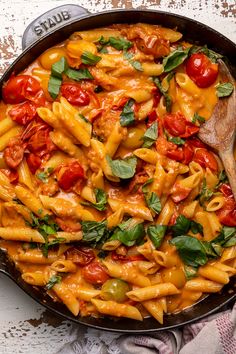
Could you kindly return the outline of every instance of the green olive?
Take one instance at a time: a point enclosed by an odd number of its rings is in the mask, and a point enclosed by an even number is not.
[[[145,128],[144,130],[143,127],[136,126],[138,127],[129,128],[128,131],[128,133],[126,138],[123,142],[122,145],[127,148],[130,149],[134,149],[138,148],[143,145],[143,140],[141,139],[143,136],[145,132]]]
[[[102,299],[107,301],[110,300],[117,302],[124,302],[127,298],[126,294],[130,289],[129,285],[124,281],[119,279],[108,279],[103,285],[101,291],[101,295]]]

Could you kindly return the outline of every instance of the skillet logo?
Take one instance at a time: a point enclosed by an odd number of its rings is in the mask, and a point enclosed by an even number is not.
[[[71,16],[69,12],[65,10],[66,11],[61,11],[58,13],[50,17],[49,17],[36,25],[33,29],[37,36],[39,36],[46,32],[57,25],[58,24],[68,20],[72,17]]]

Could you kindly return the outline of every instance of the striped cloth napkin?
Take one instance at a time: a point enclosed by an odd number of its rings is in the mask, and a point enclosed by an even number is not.
[[[74,326],[73,330],[67,343],[58,351],[54,354],[198,354],[236,354],[236,302],[233,308],[205,318],[199,322],[187,325],[180,329],[165,331],[143,335],[125,335],[102,331],[92,329],[81,326]]]

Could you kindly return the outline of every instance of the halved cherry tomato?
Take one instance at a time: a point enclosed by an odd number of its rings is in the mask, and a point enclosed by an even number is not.
[[[18,182],[19,176],[17,171],[16,170],[6,169],[0,169],[2,173],[4,173],[9,179],[11,184],[12,182],[13,184]]]
[[[86,266],[82,268],[82,272],[81,272],[84,279],[88,282],[92,284],[102,284],[106,282],[109,278],[109,276],[106,271],[104,267],[97,261],[93,261]]]
[[[36,107],[34,103],[28,101],[20,104],[19,104],[11,109],[8,113],[12,120],[17,122],[18,124],[25,125],[27,124],[35,117],[36,113]]]
[[[30,139],[34,134],[41,130],[50,129],[49,125],[48,125],[41,120],[36,117],[36,119],[35,119],[28,124],[24,130],[21,135],[21,139],[24,141],[26,141]]]
[[[207,167],[213,171],[218,171],[218,164],[216,159],[212,153],[206,149],[204,148],[200,148],[196,150],[195,151],[193,158],[193,162],[194,161],[200,164],[202,167],[207,168]]]
[[[70,260],[80,266],[84,266],[89,264],[95,257],[95,255],[93,249],[88,247],[73,247],[69,249],[68,249],[65,254],[66,255],[66,259]]]
[[[158,88],[154,88],[153,93],[152,91],[153,95],[153,106],[155,109],[158,105],[160,101],[162,95],[159,89]]]
[[[83,90],[79,84],[73,83],[63,83],[61,87],[61,95],[67,99],[71,104],[79,106],[84,106],[89,104],[90,100],[90,98],[88,94],[85,90]]]
[[[202,88],[206,88],[210,86],[216,81],[218,74],[218,64],[213,64],[210,60],[205,54],[201,53],[195,53],[190,56],[186,63],[186,71],[188,75],[195,83],[198,87]]]
[[[21,103],[27,99],[36,103],[36,104],[43,105],[45,104],[45,100],[43,92],[39,83],[36,79],[29,75],[20,75],[16,76],[12,76],[4,86],[2,92],[4,103],[15,104]]]
[[[164,126],[168,133],[176,137],[186,138],[198,133],[199,129],[196,125],[186,120],[186,118],[179,112],[171,114],[167,114],[164,118]]]
[[[225,204],[224,205],[221,209],[216,211],[217,216],[222,224],[227,226],[236,227],[236,202],[233,195],[230,185],[226,184],[222,184],[219,189],[224,196],[225,200]]]
[[[55,150],[55,146],[52,141],[49,135],[50,130],[47,128],[38,131],[30,137],[30,138],[27,145],[28,150],[33,153],[38,155],[39,157],[43,157],[44,155],[49,154],[54,150]]]
[[[64,165],[59,168],[58,177],[58,184],[63,190],[67,190],[74,186],[77,181],[81,179],[84,179],[84,171],[82,167],[79,163],[78,161],[73,161],[65,165]]]
[[[192,189],[190,188],[180,186],[178,182],[173,186],[173,188],[171,194],[171,196],[172,200],[176,203],[178,203],[183,200],[187,198],[190,193]]]
[[[207,147],[201,140],[194,136],[192,136],[192,137],[188,139],[188,144],[191,146],[199,148],[207,148]]]
[[[40,157],[33,153],[30,153],[26,158],[27,163],[32,174],[35,174],[36,170],[41,166],[42,161]]]
[[[7,147],[5,149],[3,155],[5,161],[9,167],[13,169],[17,168],[23,159],[24,155],[25,148],[25,144],[23,144],[19,137],[15,137],[11,139],[10,140]]]
[[[189,164],[192,160],[194,154],[193,150],[189,144],[187,143],[186,143],[181,147],[177,147],[175,144],[176,148],[174,149],[167,150],[166,156],[176,161],[181,162],[184,164]]]

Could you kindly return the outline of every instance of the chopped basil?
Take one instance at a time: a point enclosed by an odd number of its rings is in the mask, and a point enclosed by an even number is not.
[[[225,97],[227,97],[231,95],[234,89],[234,85],[232,83],[228,82],[226,83],[218,84],[216,87],[217,92],[217,96],[220,98]]]
[[[185,264],[193,267],[197,267],[206,264],[208,260],[205,250],[201,242],[197,239],[193,237],[189,236],[182,235],[174,238],[169,242],[176,247],[179,254],[181,258]]]
[[[191,220],[190,223],[190,230],[191,230],[193,234],[197,234],[198,233],[203,234],[203,226],[199,223],[198,223],[193,220]]]
[[[195,124],[196,122],[203,123],[205,122],[205,118],[201,116],[197,113],[194,113],[194,116],[192,120],[192,123]]]
[[[51,75],[48,84],[48,91],[50,95],[53,99],[56,99],[60,91],[60,88],[62,83],[62,79],[57,77],[55,77]]]
[[[113,47],[118,50],[127,50],[133,46],[133,43],[129,41],[122,37],[117,38],[113,37],[110,37],[109,40],[108,45],[112,46]]]
[[[176,220],[175,224],[172,226],[170,228],[172,232],[174,237],[188,234],[189,231],[191,231],[195,234],[199,233],[203,234],[203,229],[202,225],[192,220],[188,219],[183,215],[179,215]]]
[[[132,67],[138,71],[141,71],[142,73],[143,69],[143,68],[140,62],[136,60],[130,60],[129,62],[132,66]]]
[[[30,214],[31,218],[31,222],[26,221],[26,224],[34,229],[38,230],[39,233],[43,236],[45,241],[44,248],[46,251],[44,252],[44,256],[46,257],[48,256],[47,251],[49,242],[48,241],[48,236],[52,235],[56,235],[59,228],[58,224],[54,221],[51,215],[45,215],[44,217],[40,218],[36,217],[33,213]]]
[[[128,60],[128,61],[133,58],[134,54],[130,52],[125,51],[123,55],[124,59]]]
[[[67,70],[68,66],[68,65],[67,61],[65,57],[62,57],[60,60],[53,64],[51,70],[51,75],[54,77],[58,77],[56,78],[62,79],[62,74]]]
[[[167,226],[163,225],[149,225],[147,229],[147,233],[154,246],[156,249],[160,247],[165,235],[167,228]]]
[[[41,245],[40,247],[44,256],[47,257],[48,255],[48,253],[49,249],[65,241],[66,241],[66,239],[62,237],[58,237],[56,238],[51,241]]]
[[[129,99],[125,105],[121,113],[120,118],[120,125],[123,126],[128,126],[134,123],[135,121],[134,113],[133,108],[134,102],[136,102],[132,99]]]
[[[224,226],[221,230],[220,234],[214,239],[211,242],[212,246],[213,244],[215,245],[217,244],[223,247],[230,247],[234,245],[236,245],[236,227],[232,227]]]
[[[46,289],[49,290],[53,288],[55,284],[60,283],[62,279],[62,277],[57,275],[55,275],[51,276],[51,277],[46,285]]]
[[[142,146],[142,147],[147,148],[151,147],[157,139],[158,135],[158,125],[156,120],[149,128],[148,128],[142,138],[142,139],[144,142]]]
[[[154,213],[159,214],[162,208],[161,204],[160,199],[156,193],[154,192],[152,192],[149,196],[149,194],[145,196],[145,199],[148,206]]]
[[[185,275],[187,280],[191,280],[193,278],[197,276],[197,272],[198,268],[186,265],[184,265],[184,269]]]
[[[164,96],[166,108],[167,112],[171,112],[172,100],[169,94],[168,93],[168,88],[167,90],[162,87],[160,80],[158,77],[153,77],[153,81],[154,83],[158,88],[163,95]]]
[[[107,210],[106,209],[107,199],[107,195],[105,191],[101,189],[97,188],[95,190],[96,203],[86,202],[81,202],[82,205],[85,205],[93,207],[98,210],[101,211]]]
[[[93,79],[93,77],[89,70],[87,68],[83,69],[79,69],[77,70],[69,68],[65,73],[69,78],[74,80],[77,81],[89,79]]]
[[[172,52],[167,56],[163,59],[164,72],[169,72],[171,71],[183,63],[184,61],[188,56],[189,48],[188,48],[184,50],[182,49],[178,49]]]
[[[100,222],[92,221],[81,221],[81,224],[83,236],[82,241],[89,244],[90,246],[95,247],[96,247],[98,243],[104,243],[107,239],[109,236],[109,232],[107,228],[107,221],[105,220]]]
[[[108,240],[118,240],[123,244],[129,247],[133,246],[135,244],[140,244],[143,239],[145,235],[145,230],[143,224],[143,223],[138,224],[132,227],[132,218],[128,220],[127,221],[120,224],[116,227],[110,239]]]
[[[88,51],[86,51],[82,53],[81,58],[82,63],[86,65],[96,65],[96,63],[98,63],[102,58],[99,56],[95,55],[92,53]]]
[[[142,192],[145,193],[143,194],[148,193],[148,185],[152,183],[154,180],[155,179],[151,178],[149,179],[144,183],[142,187]]]
[[[201,205],[204,205],[205,202],[209,200],[213,196],[214,192],[215,191],[213,191],[207,187],[206,182],[206,178],[204,178],[202,184],[202,186],[199,197],[199,201]]]
[[[228,183],[228,178],[226,174],[225,170],[221,170],[218,176],[219,181],[218,182],[215,187],[215,189],[218,189],[221,184],[224,183]]]
[[[200,47],[198,46],[192,46],[189,51],[189,56],[195,53],[202,53],[206,55],[213,63],[216,63],[218,59],[222,58],[224,57],[220,54],[208,48],[207,47],[207,46]]]
[[[168,140],[169,141],[177,145],[183,145],[185,142],[185,140],[181,138],[177,137],[170,137],[169,135]]]
[[[48,182],[48,178],[53,171],[54,169],[49,167],[48,169],[47,167],[47,170],[42,171],[37,174],[36,177],[42,181],[43,183],[47,183]]]
[[[122,179],[126,179],[131,178],[134,176],[136,169],[137,162],[137,158],[133,156],[127,158],[122,160],[118,159],[117,160],[113,160],[108,156],[106,156],[108,162],[111,168],[113,174],[118,177]]]

